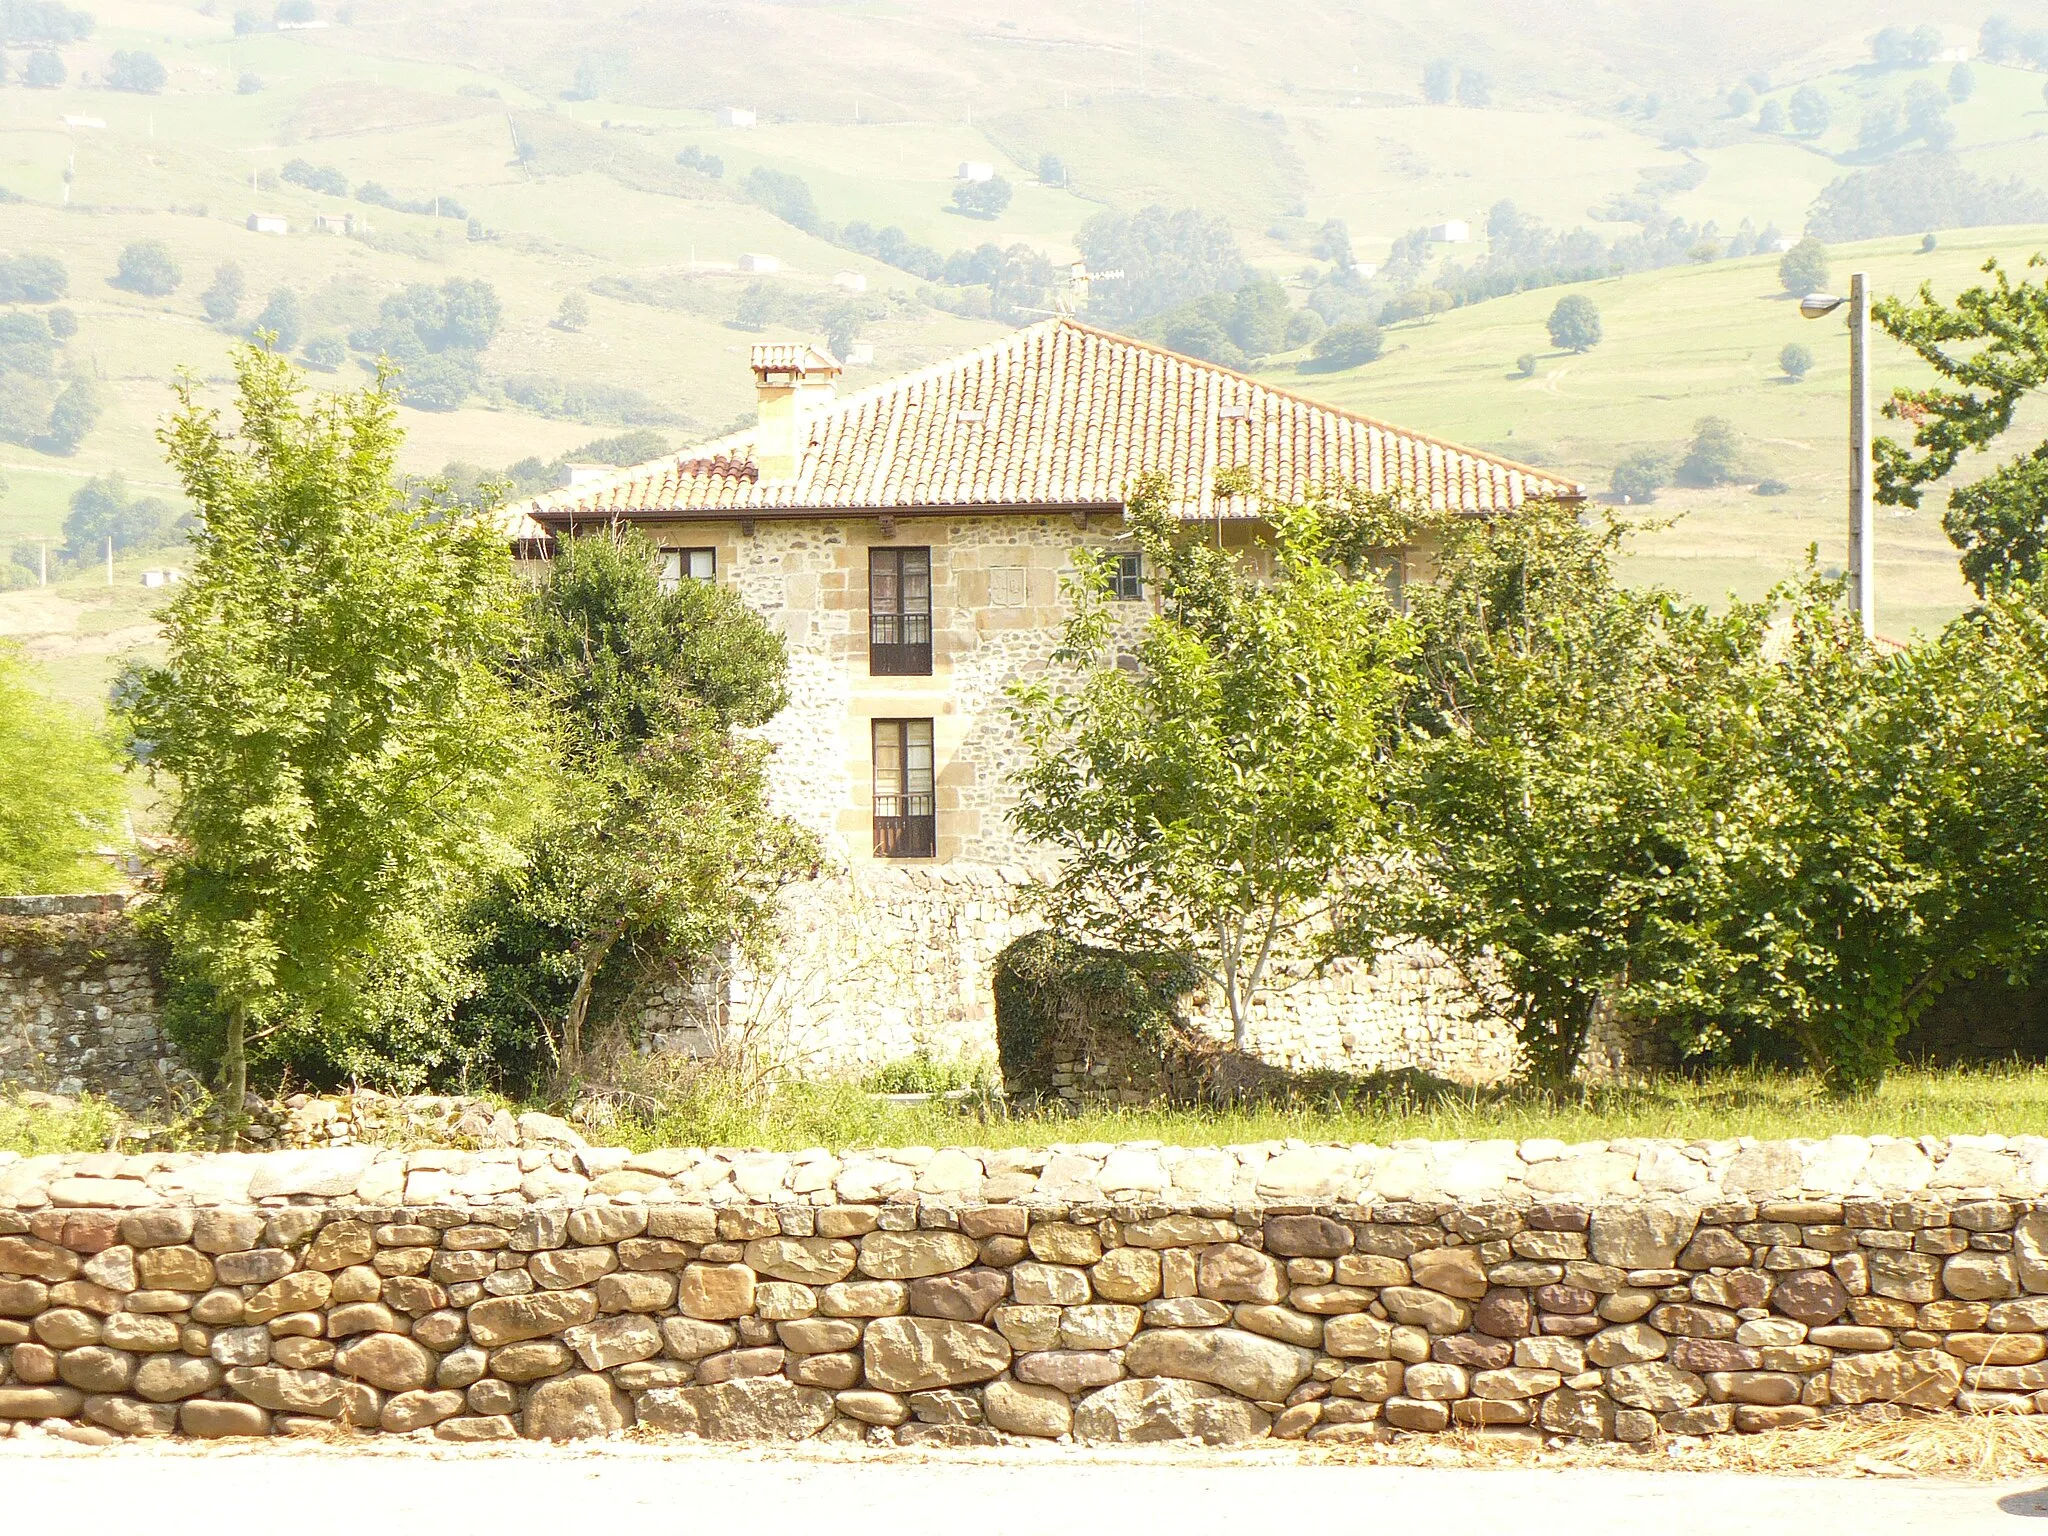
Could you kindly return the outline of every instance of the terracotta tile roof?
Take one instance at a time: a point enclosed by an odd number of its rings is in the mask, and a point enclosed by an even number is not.
[[[1439,510],[1502,511],[1539,497],[1579,497],[1583,488],[1559,476],[1323,405],[1226,369],[1057,317],[1025,328],[983,347],[824,405],[812,417],[796,475],[779,481],[759,478],[753,429],[508,509],[548,527],[586,518],[822,515],[842,511],[895,512],[1121,506],[1125,487],[1140,473],[1163,469],[1182,490],[1189,516],[1255,516],[1256,498],[1213,496],[1217,473],[1242,467],[1268,496],[1293,501],[1331,484],[1413,488]],[[810,349],[788,347],[793,361]]]

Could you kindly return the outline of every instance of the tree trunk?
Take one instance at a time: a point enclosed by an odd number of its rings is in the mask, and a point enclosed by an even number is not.
[[[245,1110],[247,1077],[246,1044],[246,1008],[238,1003],[230,1010],[222,1058],[223,1114],[219,1137],[219,1151],[234,1151],[246,1120]]]
[[[616,925],[606,933],[588,941],[580,954],[580,972],[565,1020],[559,1074],[563,1080],[572,1080],[581,1073],[583,1061],[582,1038],[596,978],[622,930]]]

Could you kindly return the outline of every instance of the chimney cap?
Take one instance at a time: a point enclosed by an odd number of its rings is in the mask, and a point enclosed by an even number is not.
[[[751,348],[751,364],[759,382],[768,383],[770,374],[793,375],[800,381],[814,377],[834,378],[843,370],[840,362],[823,348],[806,342],[758,343]]]

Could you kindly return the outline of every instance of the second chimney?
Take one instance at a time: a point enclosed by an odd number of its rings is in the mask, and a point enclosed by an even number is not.
[[[836,381],[842,369],[838,361],[823,349],[804,343],[772,343],[753,346],[751,359],[757,387],[758,425],[755,437],[754,460],[761,483],[787,482],[796,479],[814,416],[836,398]]]

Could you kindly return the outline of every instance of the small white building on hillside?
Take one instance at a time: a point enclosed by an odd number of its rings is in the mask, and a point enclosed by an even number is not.
[[[252,212],[246,218],[246,228],[253,232],[276,235],[286,235],[289,231],[289,222],[283,214]]]
[[[739,270],[746,273],[767,274],[780,272],[782,264],[778,257],[764,253],[743,253],[738,261]]]
[[[716,114],[716,122],[718,126],[729,128],[750,129],[757,126],[757,115],[754,110],[736,107],[726,107],[718,110]]]
[[[991,181],[994,177],[996,171],[990,162],[964,161],[959,164],[956,174],[956,179],[962,182],[977,183]]]

